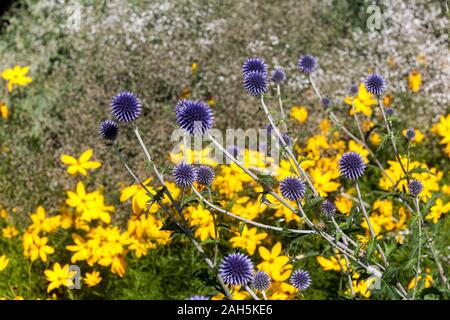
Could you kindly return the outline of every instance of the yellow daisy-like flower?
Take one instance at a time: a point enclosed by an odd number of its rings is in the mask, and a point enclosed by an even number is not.
[[[53,270],[49,269],[44,271],[45,277],[46,275],[46,280],[50,282],[47,289],[48,293],[55,289],[60,287],[65,286],[69,287],[73,285],[72,277],[75,273],[75,271],[69,272],[69,265],[67,264],[62,267],[59,263],[54,263]]]
[[[425,137],[425,136],[420,130],[416,129],[414,129],[415,133],[416,134],[414,140],[413,138],[412,143],[418,143],[422,142]],[[402,131],[402,135],[405,137],[406,137],[406,133],[407,129],[405,129]]]
[[[132,207],[133,213],[139,213],[147,208],[147,203],[151,200],[150,196],[144,188],[139,184],[134,184],[121,190],[120,202],[124,202],[131,198],[132,200]],[[143,182],[143,184],[151,194],[156,195],[156,191],[152,187],[148,185],[151,182],[152,178],[149,178]]]
[[[317,256],[317,261],[324,271],[341,271],[343,268],[343,271],[347,271],[346,262],[344,258],[339,258],[339,263],[337,259],[337,258],[333,256],[328,259],[322,256]]]
[[[99,168],[102,164],[96,161],[89,161],[93,154],[93,149],[88,149],[82,153],[80,157],[77,159],[69,155],[63,154],[60,159],[64,164],[68,165],[67,172],[72,175],[80,174],[86,176],[87,174],[87,170],[93,170]]]
[[[291,109],[291,116],[294,120],[295,119],[301,123],[303,123],[307,120],[308,114],[308,112],[306,108],[302,106],[293,106]]]
[[[288,279],[291,274],[292,270],[292,265],[288,264],[289,260],[289,257],[284,255],[280,255],[282,250],[281,242],[277,242],[270,251],[266,248],[262,246],[258,247],[258,251],[261,257],[264,261],[257,265],[258,269],[264,271],[269,274],[274,281],[284,281]]]
[[[367,116],[370,117],[372,113],[371,107],[377,103],[377,102],[374,96],[366,90],[364,83],[360,83],[358,88],[358,92],[356,97],[347,97],[343,100],[346,104],[351,106],[354,102],[355,112],[358,113],[362,113]],[[350,110],[350,114],[353,115],[353,110]]]
[[[433,223],[436,224],[443,214],[449,213],[450,209],[450,202],[449,202],[444,205],[442,199],[438,198],[436,201],[435,205],[431,207],[429,212],[425,217],[426,220],[432,220]]]
[[[28,66],[24,67],[21,67],[17,65],[13,68],[10,68],[6,69],[1,73],[1,77],[5,80],[7,81],[7,88],[8,92],[12,92],[13,86],[17,85],[20,86],[25,86],[32,82],[32,78],[27,75],[29,71],[29,67]]]
[[[4,238],[8,238],[9,239],[14,237],[18,235],[19,233],[19,231],[13,226],[8,226],[2,229],[2,233]]]
[[[267,233],[257,233],[257,228],[255,227],[250,229],[245,225],[240,234],[238,231],[237,236],[230,239],[230,243],[231,243],[233,248],[242,248],[246,250],[250,254],[248,255],[253,255],[256,249],[257,245],[259,245],[263,239],[267,238]]]
[[[0,272],[4,270],[5,270],[9,263],[9,259],[4,255],[0,256]]]
[[[422,79],[421,75],[417,70],[413,70],[408,76],[407,78],[408,82],[408,85],[411,91],[415,93],[419,91],[422,83]]]
[[[9,114],[8,108],[6,104],[7,103],[1,102],[0,103],[0,118],[3,118],[5,120],[8,118]]]
[[[93,287],[97,285],[101,282],[102,279],[99,272],[98,271],[94,271],[90,273],[86,273],[85,276],[84,281],[88,287]]]

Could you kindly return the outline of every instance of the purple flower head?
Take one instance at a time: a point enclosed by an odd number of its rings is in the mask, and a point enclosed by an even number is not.
[[[336,206],[331,201],[327,200],[325,200],[322,204],[320,208],[322,214],[329,218],[330,218],[335,215],[335,214],[337,210]]]
[[[278,85],[279,85],[285,82],[286,78],[285,72],[280,68],[276,68],[272,73],[271,78],[272,82],[273,82]]]
[[[181,187],[190,187],[196,179],[197,177],[197,172],[195,167],[189,164],[187,164],[183,162],[181,162],[174,167],[172,174],[176,184]]]
[[[406,131],[406,138],[409,142],[410,141],[414,140],[416,136],[416,132],[415,132],[414,128],[408,128]]]
[[[111,140],[111,141],[116,139],[119,133],[119,129],[118,125],[115,121],[109,120],[105,120],[100,124],[99,129],[99,133],[102,137],[103,138],[107,140]]]
[[[125,122],[129,122],[133,121],[140,116],[142,109],[141,103],[137,97],[131,92],[122,92],[113,97],[111,104],[111,109],[112,115],[120,121]]]
[[[298,68],[304,73],[308,74],[313,72],[317,67],[318,63],[317,58],[311,55],[302,55],[299,60],[298,63]]]
[[[364,173],[366,166],[362,158],[358,153],[354,152],[348,152],[343,154],[339,160],[338,164],[340,173],[342,177],[352,180],[356,180],[360,178]]]
[[[371,74],[369,75],[368,75],[365,81],[365,86],[368,92],[373,94],[377,96],[381,96],[384,92],[386,89],[386,82],[382,75],[376,74]]]
[[[390,108],[386,108],[385,112],[386,116],[391,117],[393,116],[395,112],[394,109],[389,107]]]
[[[311,278],[308,272],[303,270],[297,270],[292,273],[292,274],[290,278],[290,282],[296,289],[301,290],[305,290],[309,288],[311,284]]]
[[[226,255],[222,261],[219,267],[219,273],[223,280],[225,284],[236,286],[241,286],[246,285],[253,280],[253,272],[254,266],[250,258],[246,255],[238,252]]]
[[[244,75],[244,87],[247,91],[249,93],[254,96],[260,96],[267,91],[268,87],[267,74],[260,71],[250,71]]]
[[[210,167],[205,165],[201,165],[197,170],[197,182],[205,186],[210,186],[212,183],[214,179],[215,175],[213,169]]]
[[[255,290],[260,291],[264,291],[268,290],[271,284],[271,279],[270,277],[266,272],[262,271],[257,271],[254,275],[253,281],[252,282],[252,286]]]
[[[350,94],[353,96],[357,96],[358,92],[359,92],[359,88],[357,84],[353,84],[350,88]]]
[[[408,187],[409,193],[412,197],[416,197],[422,192],[424,188],[423,183],[416,179],[413,179],[409,182]]]
[[[242,70],[244,76],[250,72],[257,71],[267,74],[267,66],[263,59],[257,57],[253,57],[246,60],[243,65]]]
[[[205,134],[208,130],[212,128],[214,121],[213,113],[209,105],[201,101],[184,100],[184,102],[180,102],[178,103],[175,111],[178,125],[188,133],[192,135],[195,134]]]
[[[326,110],[331,104],[331,100],[328,98],[327,97],[323,97],[321,103],[322,101],[322,105]]]
[[[294,177],[287,177],[282,180],[280,184],[280,190],[283,197],[288,200],[294,201],[302,199],[305,195],[306,187],[304,182],[298,178]]]

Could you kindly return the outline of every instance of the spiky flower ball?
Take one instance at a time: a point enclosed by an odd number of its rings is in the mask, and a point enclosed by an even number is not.
[[[179,102],[178,110],[176,106],[176,117],[178,125],[188,133],[192,135],[195,134],[205,134],[208,130],[212,128],[214,121],[213,113],[209,105],[202,101],[183,100],[185,101],[183,103]]]
[[[118,125],[115,121],[109,120],[105,120],[100,124],[99,129],[99,133],[102,137],[103,138],[107,140],[111,140],[111,141],[116,139],[119,133],[119,129]]]
[[[335,215],[337,209],[333,202],[329,201],[330,200],[325,200],[322,204],[320,208],[322,214],[329,218]]]
[[[252,286],[255,290],[262,291],[267,291],[269,288],[271,284],[271,279],[270,277],[266,272],[262,271],[257,271],[254,275],[253,281],[252,282]]]
[[[174,167],[172,174],[176,184],[181,187],[189,187],[194,183],[192,182],[196,181],[197,175],[196,168],[193,166],[189,164],[182,162],[181,162]]]
[[[266,73],[259,71],[250,71],[244,75],[244,88],[252,95],[256,96],[260,96],[267,91],[268,87],[268,84],[267,77]]]
[[[322,105],[326,110],[331,104],[331,100],[328,98],[327,97],[323,97],[321,103],[322,101]]]
[[[386,116],[391,117],[395,114],[395,113],[394,109],[389,107],[390,108],[386,108],[385,112]]]
[[[299,60],[298,63],[298,67],[302,72],[307,74],[311,73],[316,69],[318,64],[317,62],[317,58],[311,55],[302,55]]]
[[[415,132],[414,128],[408,128],[406,131],[406,138],[409,142],[410,141],[414,140],[416,136],[416,132]]]
[[[359,88],[357,84],[353,84],[350,88],[350,90],[349,90],[351,95],[354,96],[356,96],[358,94],[359,90]]]
[[[177,115],[180,111],[181,110],[185,107],[186,103],[189,100],[182,99],[184,100],[180,100],[176,103],[175,108],[175,112]]]
[[[210,167],[205,165],[201,165],[203,166],[198,167],[197,172],[197,182],[205,186],[210,186],[214,180],[215,175],[213,169]]]
[[[409,182],[408,187],[409,193],[412,197],[416,197],[422,192],[424,188],[423,183],[416,179],[413,179]]]
[[[292,286],[299,290],[305,290],[309,288],[311,284],[311,278],[308,272],[303,270],[297,270],[292,273],[292,274],[290,278],[290,282]]]
[[[219,267],[219,273],[223,280],[225,284],[236,286],[241,286],[246,285],[253,280],[253,271],[254,267],[253,263],[250,258],[246,255],[238,252],[226,255],[222,261]]]
[[[210,300],[210,298],[205,296],[199,295],[195,295],[190,297],[189,297],[185,300]]]
[[[138,98],[131,92],[122,92],[113,97],[111,104],[111,109],[112,115],[120,121],[125,122],[129,122],[134,121],[138,117],[139,117],[142,111],[142,107],[140,102]]]
[[[364,162],[362,158],[358,153],[354,152],[348,152],[343,154],[339,160],[338,165],[341,176],[348,179],[352,180],[356,180],[360,178],[364,173],[366,168],[366,164]]]
[[[377,96],[381,96],[384,92],[386,88],[386,82],[382,75],[376,74],[371,74],[367,76],[367,77],[364,84],[368,92],[373,94]]]
[[[246,60],[243,65],[242,70],[244,76],[250,72],[254,71],[258,71],[267,74],[267,66],[263,59],[257,57],[253,57]]]
[[[283,197],[288,200],[293,201],[299,200],[303,198],[305,194],[306,188],[305,184],[303,181],[298,178],[294,177],[287,177],[282,180],[280,184],[280,190]]]
[[[285,72],[280,68],[276,68],[272,73],[271,78],[272,82],[273,82],[278,85],[279,85],[285,82],[286,78]]]

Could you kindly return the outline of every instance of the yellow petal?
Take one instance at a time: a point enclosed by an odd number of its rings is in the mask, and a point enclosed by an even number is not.
[[[85,169],[96,169],[100,167],[101,167],[102,164],[100,162],[94,161],[87,161],[89,162],[85,162],[80,165]]]
[[[281,252],[282,247],[281,242],[277,242],[273,247],[272,249],[271,256],[273,258],[278,257]]]
[[[75,158],[69,155],[64,154],[62,155],[61,155],[60,159],[64,164],[69,165],[75,165],[79,162]]]
[[[93,153],[93,149],[87,149],[87,150],[83,152],[79,158],[79,162],[81,163],[86,162],[92,157]]]
[[[262,259],[263,258],[265,260],[269,260],[271,259],[271,255],[269,250],[262,246],[261,245],[258,249],[258,251]]]

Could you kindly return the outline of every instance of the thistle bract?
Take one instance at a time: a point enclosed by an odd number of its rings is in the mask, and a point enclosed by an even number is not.
[[[293,177],[287,177],[282,180],[280,184],[280,190],[283,197],[288,200],[294,201],[302,199],[305,193],[306,189],[305,183],[301,180],[299,178]]]
[[[238,252],[226,255],[220,265],[219,269],[219,273],[223,280],[225,284],[236,286],[241,286],[246,285],[253,280],[253,272],[254,266],[250,258],[246,255]]]
[[[348,179],[352,180],[356,180],[360,178],[365,172],[366,166],[362,158],[358,153],[354,152],[348,152],[343,154],[339,160],[338,166],[341,176]]]
[[[111,111],[113,116],[120,121],[125,122],[129,122],[133,121],[140,116],[142,109],[141,103],[137,97],[131,92],[121,92],[112,99],[111,104]]]

